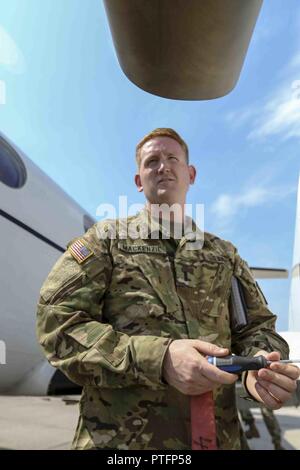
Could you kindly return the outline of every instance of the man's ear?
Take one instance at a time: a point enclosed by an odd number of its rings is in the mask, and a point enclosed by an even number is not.
[[[135,183],[137,187],[139,192],[142,192],[143,191],[143,187],[141,181],[140,175],[138,174],[136,174],[135,177]]]
[[[190,184],[194,184],[196,177],[196,169],[193,165],[189,165],[189,172],[190,180]]]

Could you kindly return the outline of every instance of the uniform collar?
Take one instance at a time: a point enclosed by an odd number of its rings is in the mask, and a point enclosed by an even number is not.
[[[204,232],[200,230],[192,218],[188,216],[185,216],[183,235],[181,238],[177,238],[181,231],[178,232],[177,237],[174,237],[167,228],[165,224],[164,224],[156,218],[151,216],[151,215],[146,205],[137,215],[137,220],[138,228],[141,234],[141,238],[154,239],[168,239],[173,238],[178,242],[180,247],[185,245],[188,242],[190,246],[195,243],[195,248],[193,249],[198,249],[196,246],[202,247],[204,239]]]

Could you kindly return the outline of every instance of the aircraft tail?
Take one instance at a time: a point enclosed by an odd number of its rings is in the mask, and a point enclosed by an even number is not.
[[[288,327],[289,331],[300,331],[300,173],[299,175],[298,195],[297,200],[296,218],[295,231],[295,237],[293,259],[293,264],[292,271],[290,299],[289,310],[289,325]]]

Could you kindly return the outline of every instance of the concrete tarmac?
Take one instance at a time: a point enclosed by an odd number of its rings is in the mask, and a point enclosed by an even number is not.
[[[7,449],[26,450],[31,449],[35,450],[58,449],[65,450],[70,449],[79,413],[78,406],[79,396],[52,397],[0,396],[0,449]],[[275,412],[282,430],[282,443],[287,450],[292,449],[300,450],[300,408],[287,407]],[[253,439],[248,441],[251,448],[257,450],[273,449],[271,439],[262,419],[259,408],[252,409],[261,438]]]

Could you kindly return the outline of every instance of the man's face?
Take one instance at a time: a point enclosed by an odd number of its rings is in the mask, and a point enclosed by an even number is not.
[[[163,137],[156,137],[146,142],[141,149],[141,156],[139,173],[135,177],[135,181],[139,191],[144,191],[146,199],[152,204],[160,204],[165,203],[169,205],[176,203],[185,203],[185,198],[190,184],[194,182],[196,173],[195,168],[187,164],[185,152],[179,143],[175,140],[169,137],[161,136]]]

